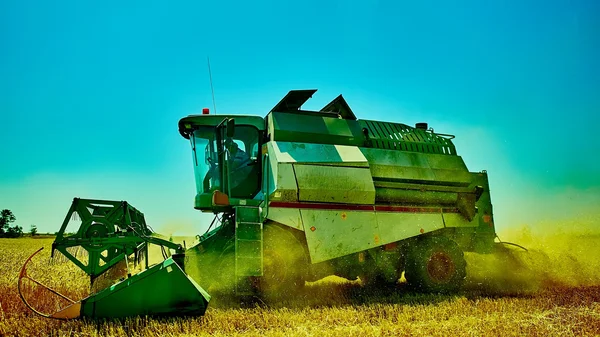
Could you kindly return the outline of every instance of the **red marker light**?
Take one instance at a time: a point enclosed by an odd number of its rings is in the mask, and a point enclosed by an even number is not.
[[[205,114],[203,115],[209,114],[209,108],[203,108],[202,110],[202,114]]]

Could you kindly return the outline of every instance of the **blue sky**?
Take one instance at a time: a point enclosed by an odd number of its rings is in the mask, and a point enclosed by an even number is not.
[[[73,197],[128,200],[145,214],[150,225],[168,231],[201,233],[207,219],[192,209],[194,186],[189,145],[177,134],[177,119],[212,105],[205,57],[210,54],[218,113],[265,114],[290,89],[319,88],[319,92],[305,107],[317,109],[342,92],[358,117],[408,123],[426,121],[439,132],[456,134],[456,146],[471,170],[489,170],[497,226],[501,229],[531,223],[591,216],[600,205],[600,141],[596,135],[600,109],[600,4],[596,1],[504,1],[494,4],[477,1],[440,2],[350,1],[256,2],[143,1],[94,3],[79,1],[7,1],[0,2],[0,208],[11,208],[24,228],[36,223],[42,231],[57,231]]]

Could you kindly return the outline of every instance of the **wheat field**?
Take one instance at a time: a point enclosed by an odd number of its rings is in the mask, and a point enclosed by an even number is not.
[[[293,299],[270,305],[256,303],[244,306],[212,303],[204,317],[182,317],[161,319],[141,317],[117,321],[92,321],[88,320],[56,321],[37,316],[23,305],[17,291],[18,272],[25,259],[41,246],[46,247],[31,263],[28,274],[74,299],[80,299],[88,293],[89,285],[84,273],[68,262],[49,262],[51,238],[0,239],[0,336],[278,336],[389,336],[404,335],[429,336],[600,336],[600,272],[600,239],[596,236],[573,236],[569,242],[564,240],[540,242],[537,250],[533,250],[516,264],[516,259],[500,260],[493,257],[467,256],[469,274],[464,292],[452,295],[418,294],[409,292],[401,282],[396,288],[383,290],[362,287],[359,281],[347,281],[332,277],[306,286],[304,293]],[[42,292],[33,292],[27,295],[34,302],[47,309],[53,306]]]

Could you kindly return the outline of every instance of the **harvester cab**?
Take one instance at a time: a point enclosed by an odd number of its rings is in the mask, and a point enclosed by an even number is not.
[[[261,165],[262,161],[259,153],[264,135],[264,121],[261,117],[249,116],[236,116],[232,118],[226,116],[208,115],[190,116],[180,122],[180,133],[190,141],[193,154],[194,170],[197,194],[195,200],[194,207],[200,211],[216,212],[230,210],[235,206],[253,199],[261,189]],[[257,200],[253,205],[259,205]]]

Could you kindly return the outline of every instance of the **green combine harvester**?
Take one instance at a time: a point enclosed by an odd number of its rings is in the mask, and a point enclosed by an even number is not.
[[[179,133],[190,142],[196,184],[195,209],[216,214],[212,224],[196,245],[187,249],[156,236],[145,224],[142,214],[122,201],[104,210],[89,208],[94,204],[115,202],[76,199],[67,218],[74,213],[85,219],[80,231],[70,236],[59,235],[52,247],[74,262],[94,279],[124,261],[126,266],[147,253],[149,243],[162,247],[166,260],[96,293],[80,302],[79,316],[100,317],[118,317],[141,315],[203,314],[210,296],[255,296],[275,300],[291,296],[307,282],[334,275],[376,286],[396,284],[403,274],[409,286],[418,291],[449,292],[460,289],[466,276],[466,264],[462,252],[492,253],[496,236],[486,171],[470,172],[452,144],[453,135],[436,133],[423,122],[413,127],[406,124],[358,119],[341,95],[319,111],[301,110],[302,106],[317,90],[292,90],[265,117],[209,114],[206,108],[201,115],[192,115],[179,120]],[[76,246],[86,248],[89,262],[83,265],[69,250]],[[148,291],[150,286],[162,292]]]

